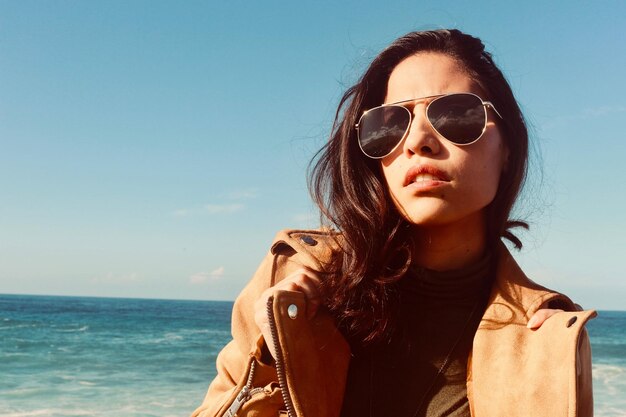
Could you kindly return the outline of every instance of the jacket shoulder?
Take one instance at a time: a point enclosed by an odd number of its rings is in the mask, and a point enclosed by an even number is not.
[[[248,305],[260,297],[263,291],[271,287],[299,268],[306,267],[316,271],[322,270],[332,257],[337,247],[335,241],[338,234],[328,230],[283,229],[277,233],[273,240],[269,250],[251,279],[241,292],[235,302],[235,308],[239,305]]]
[[[581,309],[570,298],[563,294],[543,286],[530,279],[520,267],[504,244],[502,244],[498,253],[498,263],[494,285],[492,289],[490,307],[494,316],[500,316],[497,311],[503,308],[508,311],[506,315],[516,316],[522,321],[528,320],[539,308],[556,308],[568,311],[576,311]]]
[[[340,233],[329,229],[283,229],[278,232],[274,238],[270,250],[270,255],[273,256],[283,255],[289,257],[295,258],[294,261],[313,269],[318,270],[333,259],[340,250]]]
[[[499,252],[496,276],[489,302],[474,337],[468,372],[468,395],[472,409],[472,415],[489,416],[542,416],[571,415],[592,416],[591,355],[588,338],[584,325],[596,315],[595,311],[583,311],[566,296],[536,283],[527,277],[503,243]],[[526,328],[527,321],[538,309],[543,307],[560,308],[566,311],[554,315],[544,322],[539,329],[531,330]],[[519,398],[533,398],[520,404]],[[515,376],[516,383],[511,385],[511,375]],[[497,391],[492,387],[501,387]]]
[[[249,381],[260,387],[269,387],[277,385],[277,377],[275,367],[265,364],[262,360],[264,342],[262,334],[255,320],[255,304],[266,290],[302,266],[313,268],[319,268],[331,254],[334,240],[332,232],[323,230],[307,230],[285,229],[277,233],[269,250],[254,274],[236,299],[232,311],[231,330],[233,339],[219,354],[217,360],[217,376],[211,384],[202,406],[197,409],[193,416],[223,416],[228,407],[236,401],[237,395]],[[251,371],[251,363],[255,364],[255,372]],[[281,404],[269,405],[272,410]],[[250,379],[254,374],[254,382]]]

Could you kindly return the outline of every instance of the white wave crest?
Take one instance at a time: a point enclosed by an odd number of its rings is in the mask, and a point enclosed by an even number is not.
[[[592,370],[593,379],[595,383],[599,383],[606,387],[611,393],[615,393],[622,388],[626,387],[626,367],[617,365],[603,364],[594,364]]]
[[[73,329],[69,329],[57,330],[60,332],[69,332],[67,333],[74,332],[83,332],[88,330],[89,328],[89,326],[87,325],[81,326],[83,327]]]
[[[626,417],[626,366],[615,364],[593,364],[592,370],[594,394],[594,409],[596,417]]]
[[[5,411],[0,409],[1,415],[4,417],[31,417],[44,416],[48,417],[53,416],[92,416],[96,415],[93,411],[81,409],[71,410],[73,409],[41,409],[26,411]]]

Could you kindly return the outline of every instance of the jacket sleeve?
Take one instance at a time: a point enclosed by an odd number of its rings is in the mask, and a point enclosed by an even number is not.
[[[237,298],[233,306],[231,330],[233,339],[226,345],[218,355],[216,363],[217,375],[210,385],[202,405],[193,412],[192,417],[220,417],[226,412],[248,380],[251,364],[254,363],[254,384],[261,387],[270,386],[277,380],[274,367],[261,363],[261,355],[264,342],[261,333],[254,320],[254,304],[264,290],[272,286],[274,281],[275,258],[270,252],[262,262],[251,280]]]
[[[576,370],[577,376],[576,381],[577,403],[577,417],[593,417],[593,401],[592,378],[592,358],[590,342],[587,330],[583,328],[579,337],[577,353],[577,366]],[[595,316],[594,312],[591,317]]]
[[[237,298],[233,306],[231,330],[233,339],[222,349],[217,358],[216,365],[217,375],[210,385],[202,405],[193,412],[192,417],[222,417],[228,410],[244,387],[248,385],[254,389],[254,395],[241,410],[242,415],[247,407],[265,410],[263,414],[254,414],[255,416],[276,415],[283,405],[280,390],[278,386],[276,370],[273,365],[265,364],[262,359],[266,350],[263,336],[254,319],[254,305],[263,292],[306,263],[287,245],[281,248],[280,243],[273,246],[262,262],[251,280]],[[252,372],[253,379],[248,379]]]
[[[580,329],[578,338],[576,354],[576,376],[575,380],[576,404],[576,417],[593,417],[593,401],[592,378],[592,355],[589,336],[585,326]],[[597,316],[595,311],[585,312],[581,306],[572,302],[564,302],[562,298],[549,304],[548,308],[559,308],[567,311],[582,312],[585,322]]]

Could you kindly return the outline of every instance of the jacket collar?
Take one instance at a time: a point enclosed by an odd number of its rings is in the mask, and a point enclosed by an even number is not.
[[[560,307],[570,310],[576,309],[575,304],[566,296],[554,292],[530,280],[521,269],[503,242],[498,245],[498,260],[495,279],[486,310],[480,327],[493,323],[513,323],[525,325],[530,318],[540,307],[552,301],[558,301]]]
[[[526,324],[527,320],[545,303],[558,300],[562,308],[574,310],[575,306],[573,302],[565,296],[551,291],[546,288],[535,283],[526,276],[517,263],[504,243],[500,242],[497,247],[497,260],[496,277],[491,292],[487,308],[483,318],[483,323],[494,322],[514,322]],[[280,231],[275,237],[271,250],[274,255],[281,252],[291,255],[294,261],[311,268],[318,269],[326,263],[338,249],[337,238],[341,239],[339,233],[326,230],[315,230],[294,229]]]
[[[526,335],[525,325],[532,314],[545,303],[554,300],[560,301],[562,306],[575,308],[570,299],[562,295],[552,292],[528,279],[511,255],[505,245],[501,243],[497,251],[498,256],[495,280],[492,287],[487,307],[475,336],[472,351],[468,360],[467,389],[470,406],[474,412],[475,407],[484,407],[484,404],[475,404],[475,393],[481,393],[486,398],[484,391],[493,391],[492,372],[485,371],[489,366],[500,365],[512,370],[505,373],[507,377],[516,374],[519,361],[510,360],[509,356],[494,354],[494,348],[501,345],[501,330],[508,332],[520,332],[506,340],[520,340],[519,335]],[[322,380],[332,381],[331,386],[336,387],[331,393],[326,395],[328,402],[309,401],[307,395],[299,395],[298,390],[291,390],[298,408],[304,410],[300,415],[316,415],[337,416],[340,410],[350,357],[348,344],[335,327],[332,318],[326,315],[315,318],[312,326],[317,329],[308,337],[285,338],[285,352],[298,352],[309,347],[316,347],[305,355],[294,355],[301,358],[321,356],[316,368],[327,373]],[[317,269],[329,260],[337,250],[335,241],[326,231],[296,230],[286,230],[278,233],[270,251],[274,256],[281,254],[301,265]],[[298,387],[308,382],[296,380],[303,372],[287,372],[296,379],[287,382],[290,387]],[[283,300],[283,304],[302,302],[303,300]],[[284,323],[291,323],[291,319],[283,318]],[[512,342],[504,344],[508,347],[515,346]],[[332,366],[321,366],[332,362]],[[325,411],[318,413],[321,406]],[[294,296],[286,293],[282,296]]]

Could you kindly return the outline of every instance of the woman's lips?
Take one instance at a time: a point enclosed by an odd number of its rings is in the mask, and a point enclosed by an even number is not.
[[[428,165],[418,165],[410,168],[406,173],[403,186],[421,190],[425,190],[443,185],[449,182],[450,180],[449,176],[443,171],[432,166]]]

